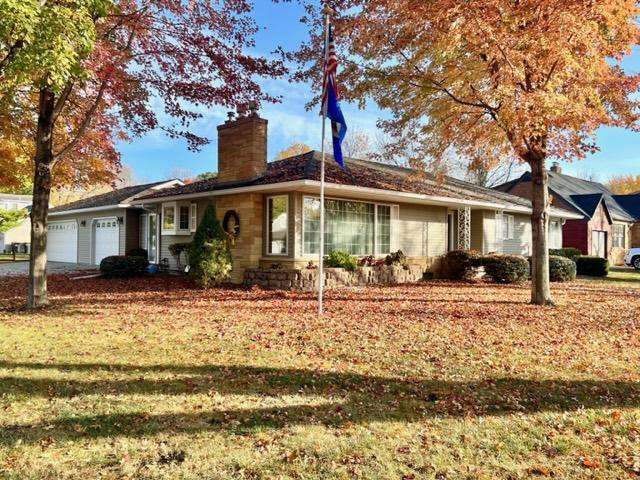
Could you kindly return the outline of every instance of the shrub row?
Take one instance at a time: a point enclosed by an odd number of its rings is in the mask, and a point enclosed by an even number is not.
[[[550,255],[549,260],[550,281],[555,282],[563,282],[575,280],[577,271],[575,262],[570,258],[563,256]]]
[[[470,279],[475,275],[477,267],[484,267],[486,273],[497,283],[518,283],[528,280],[530,273],[530,262],[524,257],[516,255],[494,255],[482,256],[479,252],[472,250],[456,250],[446,254],[443,260],[442,273],[445,278],[456,279]],[[558,282],[570,281],[576,279],[576,263],[566,256],[550,256],[549,264],[550,276],[551,281]]]
[[[568,258],[575,262],[577,258],[583,255],[579,249],[575,248],[567,247],[569,248],[551,249],[549,251],[549,256],[558,256]]]
[[[609,261],[605,258],[593,256],[581,256],[576,260],[577,272],[580,275],[599,277],[607,277],[609,270]]]
[[[103,258],[100,264],[100,271],[107,277],[128,277],[142,275],[146,273],[149,264],[148,259],[142,256],[110,256]]]

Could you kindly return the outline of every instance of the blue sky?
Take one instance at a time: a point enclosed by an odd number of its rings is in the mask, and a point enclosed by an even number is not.
[[[204,117],[194,125],[194,129],[213,141],[199,152],[189,152],[184,141],[171,139],[155,131],[127,143],[118,144],[123,163],[132,168],[137,181],[142,182],[162,179],[179,170],[195,174],[205,171],[216,171],[217,164],[216,126],[224,121],[226,109],[218,108],[205,113]],[[306,112],[305,105],[313,95],[308,85],[291,83],[286,79],[275,80],[269,79],[261,82],[263,88],[270,93],[282,97],[282,103],[262,106],[261,115],[269,120],[269,134],[268,141],[269,159],[273,158],[278,151],[294,142],[303,142],[317,149],[320,144],[321,124],[316,111]],[[611,175],[627,173],[640,174],[640,134],[620,129],[603,128],[599,131],[598,141],[601,151],[583,161],[563,163],[564,171],[570,174],[590,175],[605,182]],[[296,3],[273,4],[270,0],[256,0],[254,14],[261,29],[256,36],[256,51],[267,55],[279,45],[287,49],[293,49],[308,36],[306,27],[298,22],[303,13]],[[343,110],[349,127],[365,131],[373,140],[376,132],[376,121],[383,113],[374,105],[368,105],[366,109],[360,111],[355,105],[343,104]],[[624,62],[624,67],[630,71],[640,71],[640,48]]]

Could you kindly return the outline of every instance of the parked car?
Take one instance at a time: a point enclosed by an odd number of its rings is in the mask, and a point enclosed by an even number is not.
[[[636,270],[640,270],[640,248],[632,248],[626,252],[624,259],[624,263],[629,266],[633,266]]]

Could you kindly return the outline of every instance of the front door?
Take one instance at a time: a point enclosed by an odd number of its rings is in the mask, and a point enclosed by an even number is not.
[[[606,235],[606,231],[602,231],[592,230],[592,255],[604,258],[606,258],[607,254]]]

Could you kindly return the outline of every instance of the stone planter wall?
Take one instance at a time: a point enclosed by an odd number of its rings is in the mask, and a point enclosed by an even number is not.
[[[349,286],[360,286],[374,284],[396,284],[417,282],[423,278],[423,267],[419,265],[408,265],[407,267],[397,266],[359,267],[353,272],[340,268],[324,268],[324,285],[328,288],[333,288]],[[263,288],[295,289],[310,290],[316,289],[318,269],[285,269],[247,268],[244,273],[244,282],[245,286],[257,285]]]

